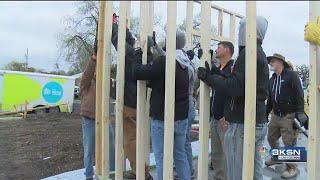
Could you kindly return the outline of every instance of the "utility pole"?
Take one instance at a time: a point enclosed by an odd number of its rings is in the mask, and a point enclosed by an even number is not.
[[[25,69],[26,68],[27,71],[28,67],[28,55],[29,57],[28,51],[28,47],[25,55],[26,63],[25,67],[26,65]]]

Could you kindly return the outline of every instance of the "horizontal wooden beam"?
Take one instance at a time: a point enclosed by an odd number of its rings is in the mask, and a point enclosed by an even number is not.
[[[235,12],[228,10],[217,5],[211,3],[211,8],[219,11],[223,11],[223,12],[231,15],[235,15],[237,17],[241,19],[245,17],[244,16]],[[199,1],[193,1],[199,4],[201,4],[201,2]]]
[[[220,41],[228,41],[233,42],[234,40],[230,38],[228,38],[221,36],[212,36],[211,34],[211,40]],[[200,37],[201,37],[201,34],[199,30],[193,30],[192,34],[195,36]]]

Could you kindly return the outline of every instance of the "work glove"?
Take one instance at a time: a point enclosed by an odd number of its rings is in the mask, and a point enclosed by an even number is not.
[[[306,130],[307,128],[308,130],[308,121],[309,119],[307,115],[303,112],[296,112],[295,114],[295,118],[300,122],[301,126],[304,126]]]
[[[130,46],[134,46],[135,42],[135,39],[132,34],[128,28],[126,28],[126,41]]]
[[[185,52],[187,53],[185,54],[187,54],[189,59],[192,60],[193,59],[195,54],[193,50],[189,50]]]
[[[211,59],[212,61],[213,55],[213,50],[211,49],[209,50]]]
[[[143,52],[141,48],[140,47],[136,47],[138,48],[135,48],[135,52],[134,53],[135,57],[142,57]]]
[[[305,27],[305,29],[304,40],[309,42],[315,45],[320,45],[320,17],[319,15],[317,22],[309,22]]]
[[[157,44],[156,40],[156,36],[155,31],[153,31],[153,35],[152,38],[153,42],[153,46],[156,46]]]
[[[211,69],[210,73],[211,71],[211,74],[216,74],[220,75],[221,73],[220,69],[215,65],[212,65]],[[206,63],[207,63],[207,62],[206,61]]]
[[[207,77],[211,74],[210,69],[210,67],[207,61],[205,63],[205,67],[199,67],[197,73],[199,79],[203,81],[205,81]]]
[[[198,50],[198,57],[200,60],[203,54],[203,50],[201,48],[199,49]]]
[[[207,79],[208,74],[206,70],[207,69],[203,67],[199,67],[197,73],[198,78],[203,81],[205,81],[206,77]]]

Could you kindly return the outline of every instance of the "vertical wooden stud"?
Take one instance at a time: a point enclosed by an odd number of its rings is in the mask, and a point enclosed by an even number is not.
[[[246,50],[245,79],[246,77],[245,86],[245,99],[244,130],[243,159],[243,166],[242,179],[253,179],[254,169],[255,143],[255,136],[256,114],[256,80],[257,80],[256,76],[257,60],[256,51],[257,47],[256,38],[256,1],[247,1],[246,4]]]

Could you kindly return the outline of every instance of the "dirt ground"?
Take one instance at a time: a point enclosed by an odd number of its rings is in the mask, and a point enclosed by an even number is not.
[[[55,114],[49,113],[50,114],[38,115],[29,115],[27,119],[0,121],[0,180],[13,179],[38,179],[58,174],[64,172],[81,168],[83,167],[82,159],[83,155],[83,151],[81,137],[81,120],[79,114],[59,113]]]

